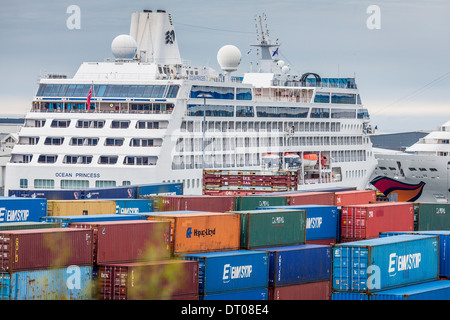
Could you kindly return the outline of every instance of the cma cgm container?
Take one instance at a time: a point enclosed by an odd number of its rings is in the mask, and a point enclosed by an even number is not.
[[[446,203],[414,203],[415,213],[415,219],[416,225],[414,230],[424,231],[429,230],[450,230],[450,204]]]
[[[74,266],[64,268],[16,271],[11,273],[0,273],[0,300],[90,300],[92,297],[92,266]]]
[[[435,230],[437,231],[422,231],[400,232],[402,231],[396,232],[386,232],[380,233],[380,237],[392,236],[404,234],[429,235],[435,235],[439,236],[439,273],[440,277],[450,279],[450,231],[441,231]]]
[[[438,279],[439,255],[438,236],[402,235],[338,244],[333,247],[333,258],[332,287],[334,291],[348,291],[369,293]]]
[[[314,205],[292,205],[290,206],[284,206],[264,207],[259,209],[281,209],[302,210],[306,210],[306,241],[315,240],[330,239],[339,240],[340,212],[336,206]]]
[[[199,262],[199,295],[203,295],[207,296],[214,293],[221,293],[239,290],[244,290],[262,288],[267,288],[268,280],[268,257],[267,253],[263,251],[240,250],[234,251],[212,252],[184,255],[185,260],[193,260]]]
[[[145,217],[135,214],[125,214],[121,215],[117,214],[101,214],[99,215],[83,215],[61,216],[48,216],[41,218],[41,222],[52,223],[58,223],[62,227],[68,227],[70,223],[93,222],[110,221],[116,221],[139,220],[145,220]]]
[[[139,220],[137,221],[109,221],[99,222],[69,223],[69,229],[76,228],[86,228],[94,231],[94,263],[99,264],[157,260],[170,258],[169,244],[170,222]]]
[[[252,249],[271,246],[279,246],[305,244],[306,238],[306,212],[302,210],[275,209],[269,210],[257,210],[243,211],[235,212],[240,214],[241,218],[240,235],[240,249]]]
[[[330,280],[326,281],[314,282],[292,285],[279,287],[270,287],[268,291],[269,291],[269,300],[331,300],[331,281]]]
[[[237,196],[235,199],[235,211],[255,210],[260,207],[277,206],[283,206],[287,205],[287,201],[286,197],[282,196],[258,195],[252,196]]]
[[[171,213],[148,215],[146,219],[158,221],[166,221],[170,222],[171,233],[170,242],[171,250],[174,255],[210,251],[237,250],[240,244],[240,214],[211,212],[196,212],[194,213]]]
[[[40,218],[47,215],[47,201],[44,199],[26,199],[11,197],[13,198],[4,197],[0,197],[0,223],[11,222],[16,222],[31,221],[38,222]]]
[[[269,261],[269,281],[268,283],[270,287],[286,286],[310,282],[331,281],[331,246],[313,245],[296,245],[291,246],[267,248],[257,249],[268,253]]]
[[[351,190],[349,191],[340,191],[334,193],[334,205],[339,206],[355,205],[364,204],[368,204],[376,201],[376,190]]]
[[[0,232],[0,254],[3,259],[0,259],[0,271],[9,272],[50,268],[66,267],[72,265],[83,266],[87,265],[92,266],[93,262],[93,231],[84,229],[50,228],[52,229],[38,229],[18,230],[4,231]]]
[[[220,212],[234,211],[235,207],[235,196],[213,196],[203,195],[201,196],[161,196],[155,197],[155,207],[157,207],[159,211],[197,211]]]
[[[341,241],[352,241],[366,239],[377,238],[380,232],[389,231],[413,231],[414,225],[414,212],[412,203],[404,203],[385,202],[381,203],[367,204],[360,205],[344,206],[341,210]]]
[[[118,264],[112,264],[100,265],[98,268],[98,296],[100,300],[118,300],[169,299],[178,299],[182,297],[190,297],[198,295],[198,261],[176,260],[162,260],[164,261],[141,262]]]

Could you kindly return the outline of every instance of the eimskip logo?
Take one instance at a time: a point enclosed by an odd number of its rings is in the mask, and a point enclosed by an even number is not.
[[[389,256],[389,267],[388,271],[390,276],[395,276],[398,272],[415,269],[419,268],[421,259],[421,253],[408,254],[404,255],[398,255],[395,253],[391,253]]]

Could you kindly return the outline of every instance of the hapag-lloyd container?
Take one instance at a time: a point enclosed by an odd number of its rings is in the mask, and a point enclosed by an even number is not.
[[[68,216],[72,215],[109,214],[116,214],[116,205],[115,201],[109,200],[49,200],[47,203],[47,216]]]
[[[269,287],[287,286],[310,282],[331,281],[331,246],[311,245],[297,245],[293,246],[266,248],[257,249],[267,252],[269,256]]]
[[[240,215],[236,213],[200,212],[188,213],[171,213],[148,215],[146,219],[158,221],[170,221],[170,244],[172,253],[176,255],[209,251],[238,250],[240,245]]]
[[[333,257],[332,290],[337,291],[348,291],[369,293],[422,282],[437,280],[439,275],[439,245],[437,236],[409,235],[399,235],[397,236],[358,241],[338,244],[333,247]]]
[[[334,193],[334,205],[339,206],[355,205],[362,204],[368,204],[376,201],[376,190],[352,190],[350,191],[340,191]]]
[[[169,241],[170,233],[170,223],[162,221],[152,221],[142,220],[130,221],[109,221],[97,222],[69,223],[69,229],[78,228],[87,228],[94,231],[94,263],[98,264],[147,261],[166,259],[170,257]]]
[[[0,200],[0,223],[17,222],[30,221],[35,222],[39,222],[40,218],[47,215],[47,201],[44,199],[27,199],[11,197],[2,197]]]
[[[439,273],[440,277],[450,279],[450,231],[441,231],[435,230],[437,231],[418,231],[404,232],[400,231],[394,232],[386,232],[380,233],[380,238],[383,237],[399,235],[404,234],[429,235],[435,235],[439,236]]]
[[[263,288],[267,288],[268,282],[268,257],[267,253],[263,251],[241,250],[232,251],[212,252],[184,255],[185,260],[193,260],[199,262],[199,295],[208,295],[213,293],[228,292],[237,290],[241,290]]]
[[[275,209],[269,210],[259,210],[241,211],[235,212],[240,214],[241,218],[240,249],[252,249],[264,247],[304,244],[306,240],[306,212],[302,210]]]
[[[61,216],[48,216],[41,218],[41,222],[52,223],[58,223],[62,227],[68,227],[70,222],[71,223],[92,222],[113,221],[141,220],[145,220],[145,217],[135,214],[102,214],[98,215],[83,215]]]
[[[333,239],[339,239],[340,213],[336,206],[314,205],[291,205],[289,206],[284,206],[264,207],[259,209],[281,209],[302,210],[306,210],[306,240]]]
[[[277,287],[270,287],[268,291],[269,291],[269,300],[331,300],[331,281],[329,280],[327,281],[313,282],[293,285]]]
[[[158,211],[195,211],[218,212],[224,212],[231,211],[235,210],[235,196],[210,196],[206,195],[198,196],[190,196],[160,196],[156,197],[155,202],[155,207],[158,207]]]
[[[427,230],[450,230],[450,204],[446,203],[414,203],[415,215],[415,220],[416,224],[414,230],[424,231]]]
[[[1,231],[0,234],[0,267],[0,271],[7,272],[12,272],[26,270],[30,270],[65,267],[73,265],[84,266],[93,264],[93,230],[84,229],[51,228],[49,229],[34,229]]]
[[[98,296],[100,300],[114,300],[173,299],[183,297],[189,297],[198,295],[198,261],[176,260],[164,260],[162,261],[100,265],[98,268]]]
[[[249,196],[235,196],[235,211],[239,211],[254,210],[258,209],[259,207],[278,206],[283,206],[287,205],[287,198],[284,196],[259,195],[251,195],[253,196],[247,195]]]
[[[71,266],[67,268],[16,271],[11,273],[0,273],[0,300],[92,300],[92,266]],[[76,285],[70,286],[68,285],[73,279],[76,274]]]
[[[363,239],[377,238],[380,232],[389,231],[413,231],[414,225],[414,212],[412,203],[397,202],[385,202],[379,203],[345,206],[341,208],[341,241],[353,241]]]

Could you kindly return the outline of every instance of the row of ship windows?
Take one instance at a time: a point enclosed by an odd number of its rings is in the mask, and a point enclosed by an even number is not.
[[[60,189],[72,189],[89,188],[89,180],[60,180]],[[39,189],[55,189],[55,181],[52,179],[34,179],[33,184],[34,184],[34,188]],[[95,183],[95,187],[97,188],[116,187],[116,181],[110,180],[96,180]],[[20,179],[20,188],[28,189],[29,185],[28,179]],[[131,185],[131,181],[122,181],[122,186],[126,186]]]
[[[420,167],[422,168],[418,168],[418,170],[423,172],[428,170],[426,168]],[[433,172],[437,172],[438,170],[435,168],[429,168],[429,171]],[[380,166],[379,169],[382,170],[388,170],[388,168],[384,167],[385,166]],[[407,168],[411,171],[417,171],[417,169],[413,167],[412,167]],[[390,167],[389,166],[389,170],[394,171],[398,170],[394,167]]]
[[[131,138],[128,146],[135,147],[158,147],[162,145],[162,139],[135,138]],[[95,137],[82,138],[74,137],[70,139],[69,145],[74,146],[97,146],[100,139]],[[125,138],[105,138],[104,142],[104,146],[121,146],[124,144]],[[62,145],[66,139],[64,137],[47,137],[44,142],[44,145]],[[38,145],[40,138],[38,137],[20,137],[19,144],[26,145]]]
[[[256,147],[310,146],[333,145],[361,145],[367,141],[360,136],[342,137],[344,136],[334,137],[336,136],[330,137],[314,136],[316,137],[292,137],[288,138],[284,137],[257,137],[217,138],[205,138],[205,151],[233,151],[237,147],[247,147],[245,148]],[[180,152],[184,152],[203,151],[203,138],[178,138],[175,151]]]
[[[152,166],[156,165],[158,157],[154,156],[125,156],[123,162],[124,165],[135,165]],[[91,164],[94,157],[90,155],[65,155],[63,159],[63,164]],[[11,158],[11,163],[30,163],[33,159],[33,155],[27,154],[14,154]],[[118,163],[119,156],[102,155],[98,157],[98,164],[110,165],[114,165]],[[58,155],[44,154],[38,156],[37,162],[44,164],[52,164],[56,163],[59,157]]]
[[[168,121],[143,121],[141,120],[136,122],[135,129],[155,129],[166,128],[168,125]],[[104,120],[77,120],[75,127],[78,128],[104,128],[106,121]],[[111,123],[110,128],[115,129],[126,129],[130,127],[131,121],[127,120],[113,120]],[[60,120],[55,119],[51,121],[50,128],[67,128],[71,125],[71,120],[60,119]],[[25,127],[41,127],[45,126],[46,120],[44,119],[27,119],[25,122]]]

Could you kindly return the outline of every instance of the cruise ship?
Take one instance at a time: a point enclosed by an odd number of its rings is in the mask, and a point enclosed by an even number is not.
[[[376,163],[368,133],[370,129],[369,113],[363,104],[354,78],[322,77],[315,73],[292,74],[291,68],[279,57],[280,43],[269,38],[265,15],[256,16],[256,42],[250,45],[258,51],[257,69],[239,76],[235,75],[241,61],[241,51],[235,46],[226,43],[217,53],[220,71],[209,67],[192,65],[181,58],[172,16],[164,10],[145,10],[132,13],[129,34],[122,34],[113,39],[111,48],[114,58],[99,62],[84,62],[72,78],[62,75],[49,75],[41,79],[6,169],[5,190],[75,189],[96,188],[166,182],[183,182],[185,194],[202,194],[202,170],[287,170],[298,172],[298,190],[307,190],[322,187],[343,187],[366,188]]]
[[[424,202],[448,202],[449,198],[450,179],[450,120],[435,130],[430,133],[408,148],[403,152],[398,151],[380,150],[374,149],[375,156],[378,162],[371,179],[371,184],[387,196],[399,201]]]

